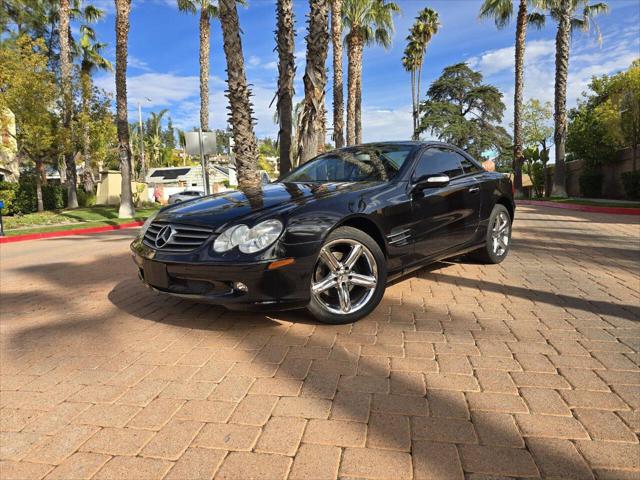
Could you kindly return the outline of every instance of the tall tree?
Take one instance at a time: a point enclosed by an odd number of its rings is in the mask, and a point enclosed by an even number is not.
[[[77,208],[78,204],[76,187],[77,181],[76,165],[72,147],[71,136],[71,132],[73,109],[72,84],[72,61],[69,37],[65,32],[69,32],[70,10],[69,0],[60,0],[59,15],[60,47],[60,75],[62,91],[62,111],[64,135],[63,142],[64,157],[66,170],[67,196],[67,208]]]
[[[82,154],[84,162],[83,185],[85,192],[89,193],[93,192],[94,186],[94,180],[92,171],[93,165],[91,154],[91,143],[89,117],[90,113],[89,110],[93,87],[92,75],[95,70],[112,70],[112,66],[110,62],[102,56],[102,51],[107,44],[96,41],[95,31],[87,25],[82,25],[80,29],[81,36],[77,45],[80,51],[81,58],[80,75],[81,91],[82,129]]]
[[[127,100],[127,78],[126,80],[129,22],[129,17],[131,5],[131,0],[115,0],[116,14],[115,28],[116,32],[116,67],[115,71],[117,123],[118,147],[118,152],[121,176],[121,199],[119,209],[119,218],[131,218],[135,214],[131,184],[132,178],[131,149],[130,151]]]
[[[210,60],[210,19],[219,16],[218,8],[209,0],[177,0],[179,10],[193,14],[200,13],[199,24],[199,55],[200,77],[200,126],[203,131],[209,131],[209,82]]]
[[[346,38],[348,58],[347,145],[362,142],[361,105],[362,95],[362,59],[364,47],[375,43],[387,48],[390,46],[393,29],[393,15],[401,10],[396,3],[383,0],[344,0],[343,11],[343,23],[347,33]]]
[[[501,126],[505,106],[502,100],[502,94],[496,87],[482,82],[483,78],[481,73],[473,70],[464,63],[459,63],[445,68],[441,76],[433,82],[428,91],[426,100],[420,104],[422,115],[419,131],[429,131],[439,139],[459,146],[478,158],[485,152],[491,150],[501,154],[507,145],[511,145],[511,140],[505,129]]]
[[[566,197],[566,177],[565,154],[567,134],[567,112],[566,105],[567,85],[570,51],[571,32],[577,29],[587,32],[594,26],[600,42],[601,38],[597,24],[594,24],[594,19],[597,15],[608,12],[608,7],[606,3],[602,2],[590,4],[588,0],[545,0],[544,5],[549,11],[552,17],[558,24],[556,38],[554,97],[554,119],[555,163],[552,196]]]
[[[57,89],[54,75],[47,67],[48,61],[47,50],[43,39],[32,40],[28,35],[21,35],[16,39],[7,40],[0,43],[0,113],[2,117],[15,115],[15,140],[21,157],[29,159],[35,163],[36,195],[37,211],[44,211],[42,185],[46,183],[44,164],[47,159],[56,158],[59,151],[58,132],[59,132],[58,117],[54,112]],[[8,128],[3,134],[13,135]]]
[[[531,4],[540,4],[540,0],[517,0],[518,4],[515,39],[515,78],[513,136],[514,140],[513,153],[513,163],[515,196],[520,199],[523,195],[522,184],[522,166],[524,159],[521,115],[523,106],[524,78],[524,61],[527,23],[531,23],[538,28],[544,24],[544,15],[536,12],[530,14],[527,7]],[[514,11],[514,0],[485,0],[480,9],[480,18],[493,18],[498,29],[505,28],[511,21]]]
[[[344,107],[343,82],[343,57],[342,34],[342,14],[343,0],[331,0],[331,29],[333,64],[333,135],[336,148],[342,148],[344,145]]]
[[[426,49],[433,36],[437,33],[440,26],[439,17],[437,12],[429,8],[425,8],[419,12],[407,38],[408,42],[402,61],[404,68],[411,73],[413,129],[412,137],[415,141],[419,138],[417,132],[419,125],[419,108],[422,71]]]
[[[327,79],[326,68],[326,61],[328,50],[328,9],[327,0],[310,0],[310,7],[307,38],[306,67],[303,79],[305,92],[300,134],[298,138],[298,149],[299,163],[304,163],[316,155],[320,149],[319,132],[323,130],[325,93]]]
[[[293,85],[295,74],[295,61],[294,50],[295,38],[293,4],[292,0],[277,0],[277,15],[276,46],[279,58],[278,70],[277,112],[279,127],[278,141],[279,145],[279,167],[281,175],[286,173],[291,169],[293,125],[292,127],[293,96],[294,92]]]
[[[253,129],[252,120],[253,109],[250,100],[250,90],[248,86],[245,71],[244,62],[236,0],[219,0],[219,13],[223,36],[223,43],[227,66],[227,79],[228,87],[227,94],[230,105],[230,123],[233,135],[235,155],[239,186],[246,190],[259,188],[260,180],[257,170],[257,143]]]
[[[547,165],[549,158],[550,140],[553,136],[553,129],[551,125],[552,115],[552,105],[549,101],[542,104],[538,99],[531,99],[523,105],[521,116],[523,145],[531,151],[538,151],[538,158],[542,164],[544,183],[544,191],[546,196],[550,196],[550,187],[547,183]]]

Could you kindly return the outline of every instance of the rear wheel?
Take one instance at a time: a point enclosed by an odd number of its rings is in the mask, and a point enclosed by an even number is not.
[[[378,304],[383,297],[386,286],[386,260],[378,244],[369,236],[360,230],[349,227],[340,227],[330,234],[321,249],[312,275],[309,310],[318,320],[325,323],[340,324],[353,322],[369,314]]]
[[[485,245],[480,249],[472,253],[471,256],[482,263],[491,264],[497,264],[502,262],[506,257],[510,248],[511,232],[511,217],[507,208],[501,204],[496,204],[494,207],[490,216],[485,241]]]

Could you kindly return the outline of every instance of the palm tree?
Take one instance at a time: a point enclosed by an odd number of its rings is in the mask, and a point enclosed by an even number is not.
[[[69,32],[70,10],[69,0],[60,0],[59,14],[60,48],[60,73],[62,92],[62,110],[64,138],[64,158],[66,171],[67,193],[67,208],[78,208],[76,185],[77,180],[75,160],[71,145],[71,128],[73,107],[72,88],[72,64],[71,49],[69,37],[65,32]]]
[[[524,78],[524,61],[527,23],[530,23],[539,28],[544,24],[544,16],[538,13],[528,13],[528,5],[540,5],[540,0],[518,0],[518,10],[516,24],[515,49],[515,82],[514,105],[514,159],[513,163],[515,196],[520,199],[523,195],[522,186],[522,166],[524,161],[521,116],[523,104]],[[513,15],[513,0],[485,0],[480,9],[480,18],[493,18],[498,29],[502,29],[508,25]]]
[[[92,171],[90,130],[89,119],[89,108],[92,92],[92,73],[96,70],[112,70],[112,66],[110,62],[102,56],[102,51],[106,45],[105,43],[97,42],[94,30],[87,25],[81,25],[80,30],[81,36],[78,44],[79,52],[81,56],[80,77],[81,84],[82,112],[83,119],[82,124],[82,147],[84,163],[83,186],[85,192],[89,193],[93,192],[94,182]]]
[[[413,132],[412,137],[417,140],[418,136],[419,118],[419,108],[422,68],[426,49],[433,36],[437,33],[440,26],[438,13],[429,8],[424,8],[418,15],[411,29],[410,34],[407,38],[408,42],[402,61],[403,65],[411,74],[412,93],[413,121]]]
[[[552,18],[557,21],[558,25],[556,36],[556,63],[554,93],[554,123],[555,161],[552,196],[566,197],[566,178],[565,153],[567,130],[567,116],[566,105],[567,83],[570,49],[571,33],[577,29],[587,32],[593,26],[598,36],[598,41],[601,42],[601,35],[598,27],[593,18],[600,14],[608,12],[608,5],[604,2],[590,4],[588,0],[545,0],[544,5],[549,11]]]
[[[239,186],[243,189],[259,188],[260,180],[257,170],[257,144],[252,123],[253,110],[250,100],[251,93],[248,86],[244,66],[244,62],[236,0],[219,0],[219,13],[223,36],[223,43],[227,66],[228,82],[227,94],[230,105],[230,113],[229,122],[233,133],[235,157],[238,176]]]
[[[326,61],[328,50],[328,7],[327,0],[310,0],[310,7],[307,38],[306,67],[303,79],[305,92],[303,109],[301,121],[301,130],[298,140],[298,151],[299,163],[304,163],[316,155],[319,150],[319,133],[323,130],[325,90],[327,78],[326,69]]]
[[[292,0],[277,0],[277,17],[276,46],[279,58],[278,69],[278,81],[277,104],[276,109],[278,114],[279,132],[278,136],[279,150],[279,169],[281,175],[286,173],[291,169],[292,125],[293,97],[294,92],[293,85],[295,74],[295,66],[294,45],[295,39],[293,5]]]
[[[331,30],[333,61],[333,135],[336,149],[344,146],[344,108],[343,85],[343,72],[342,65],[343,61],[342,38],[342,10],[343,0],[331,0]]]
[[[177,0],[177,4],[180,11],[186,12],[194,14],[200,12],[199,27],[199,34],[200,38],[199,49],[200,79],[200,126],[203,131],[209,131],[209,83],[210,57],[210,19],[218,16],[218,8],[209,0]]]
[[[396,3],[383,0],[345,0],[343,7],[343,23],[347,32],[346,39],[348,55],[348,89],[347,112],[347,144],[362,143],[361,112],[362,78],[362,58],[364,46],[376,43],[386,48],[390,47],[393,28],[393,15],[401,10]]]
[[[154,166],[161,166],[161,151],[163,147],[162,124],[163,117],[168,113],[168,109],[162,109],[159,113],[153,112],[147,121],[147,134],[146,138],[148,146],[148,150],[150,153],[150,164]]]
[[[116,70],[115,74],[116,94],[118,149],[121,177],[121,199],[119,209],[119,218],[131,218],[135,215],[131,184],[132,176],[131,153],[129,139],[129,127],[127,113],[127,85],[126,80],[129,19],[131,0],[115,0],[116,14]]]

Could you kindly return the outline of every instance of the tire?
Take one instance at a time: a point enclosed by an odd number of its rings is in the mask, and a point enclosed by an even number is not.
[[[385,256],[375,240],[362,231],[351,227],[340,227],[329,234],[321,248],[311,278],[309,312],[320,322],[332,324],[343,324],[355,322],[372,312],[377,306],[383,297],[386,287],[387,272]]]
[[[480,249],[471,253],[470,257],[481,263],[488,264],[499,264],[507,257],[511,243],[511,227],[512,221],[511,216],[507,208],[501,204],[496,204],[493,209],[489,218],[485,240],[485,245]],[[495,228],[500,228],[501,235],[496,236],[493,234],[498,232]],[[496,223],[500,219],[499,225]]]

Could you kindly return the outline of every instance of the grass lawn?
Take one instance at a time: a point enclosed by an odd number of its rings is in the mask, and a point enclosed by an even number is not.
[[[18,216],[3,217],[5,235],[10,236],[31,233],[38,233],[58,231],[80,228],[87,228],[108,225],[116,225],[137,220],[144,220],[158,209],[156,208],[144,208],[136,209],[135,218],[118,219],[118,206],[93,206],[95,207],[80,208],[71,210],[49,211]]]
[[[565,203],[592,206],[611,207],[630,208],[640,208],[640,201],[628,201],[604,200],[595,200],[575,198],[552,198],[534,198],[531,200],[542,201],[548,201],[558,203]]]

